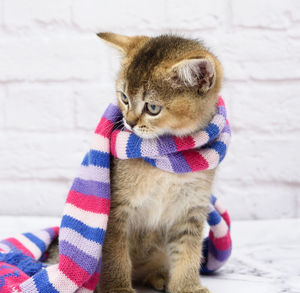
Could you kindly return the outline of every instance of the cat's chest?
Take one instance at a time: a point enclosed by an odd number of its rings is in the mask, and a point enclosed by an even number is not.
[[[115,182],[121,192],[116,195],[129,202],[130,207],[129,222],[136,227],[141,227],[154,228],[158,226],[172,225],[175,221],[181,217],[192,207],[201,205],[205,207],[208,203],[208,198],[210,194],[211,185],[214,175],[214,171],[209,171],[184,174],[177,174],[169,173],[153,167],[141,160],[128,160],[117,162],[115,178],[120,182]]]

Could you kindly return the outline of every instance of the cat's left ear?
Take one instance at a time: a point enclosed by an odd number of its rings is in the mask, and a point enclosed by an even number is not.
[[[192,59],[186,59],[177,63],[173,65],[171,69],[173,74],[173,80],[177,85],[182,84],[188,87],[192,87],[197,88],[199,93],[203,93],[207,92],[211,88],[212,88],[215,82],[216,76],[215,64],[212,60],[205,58],[196,58]]]
[[[98,33],[97,36],[112,45],[124,54],[126,54],[128,51],[133,38],[128,36],[118,34],[109,32],[101,32],[103,33]]]

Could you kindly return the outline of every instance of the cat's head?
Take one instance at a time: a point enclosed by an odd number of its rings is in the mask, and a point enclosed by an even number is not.
[[[206,126],[214,114],[222,80],[222,68],[217,58],[204,47],[200,42],[172,35],[164,35],[156,37],[137,36],[131,37],[110,33],[101,33],[97,35],[113,45],[121,51],[124,57],[121,64],[121,69],[117,81],[117,94],[118,104],[123,114],[125,126],[139,136],[145,138],[152,138],[166,134],[181,136],[187,135]]]

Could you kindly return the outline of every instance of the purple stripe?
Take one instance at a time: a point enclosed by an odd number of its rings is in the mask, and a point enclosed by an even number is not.
[[[230,125],[226,123],[222,131],[223,132],[225,132],[231,134],[231,130]]]
[[[182,152],[176,152],[178,153],[169,154],[168,157],[175,173],[184,173],[191,172],[191,170]]]
[[[209,253],[210,253],[219,261],[223,262],[227,260],[231,254],[232,247],[226,250],[220,250],[215,247],[212,242],[210,238],[208,240],[208,249]]]
[[[177,150],[176,143],[175,145],[174,137],[172,136],[162,136],[158,141],[158,146],[157,144],[159,154],[162,155],[168,154],[171,153],[175,153]]]
[[[215,259],[213,255],[209,253],[208,255],[208,259],[207,266],[208,270],[213,271],[215,271],[219,269],[224,263],[225,262],[221,262],[216,259]]]
[[[48,234],[49,234],[51,239],[53,239],[56,235],[55,231],[51,228],[44,229],[46,230],[44,231],[48,232]]]
[[[218,106],[217,111],[217,113],[221,115],[225,118],[226,118],[226,108],[223,106]]]
[[[116,105],[112,104],[111,103],[105,111],[103,115],[103,117],[113,122],[119,120],[122,116],[122,114],[120,110]]]
[[[81,193],[87,195],[92,195],[100,197],[109,198],[110,198],[110,184],[108,183],[94,181],[90,180],[86,180],[79,178],[75,178],[75,179],[71,188],[71,190],[73,190]]]
[[[81,250],[69,243],[65,241],[60,241],[59,246],[60,255],[61,254],[67,256],[73,260],[73,261],[90,274],[94,274],[96,267],[97,269],[97,259],[85,253]]]
[[[18,249],[16,250],[20,250],[13,245],[13,244],[6,240],[2,240],[0,243],[2,243],[6,245],[11,249],[14,250]]]

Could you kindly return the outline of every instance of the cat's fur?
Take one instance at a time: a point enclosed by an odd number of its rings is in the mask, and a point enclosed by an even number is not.
[[[203,293],[209,291],[201,285],[199,275],[202,246],[202,231],[207,215],[207,208],[211,191],[215,170],[178,174],[169,173],[154,167],[140,159],[120,160],[113,158],[111,172],[111,208],[106,236],[103,247],[101,276],[96,292],[107,293],[135,292],[132,286],[132,281],[143,282],[159,290],[166,290],[171,293]],[[163,134],[185,135],[205,127],[215,113],[217,100],[221,85],[222,77],[221,65],[214,55],[196,41],[170,35],[166,35],[153,38],[142,36],[130,37],[109,33],[102,33],[98,36],[117,47],[123,54],[121,69],[117,82],[117,94],[119,107],[123,113],[125,125],[142,138],[156,137]],[[156,117],[145,113],[145,103],[161,106],[162,110]],[[123,93],[128,98],[129,104],[122,102]]]

